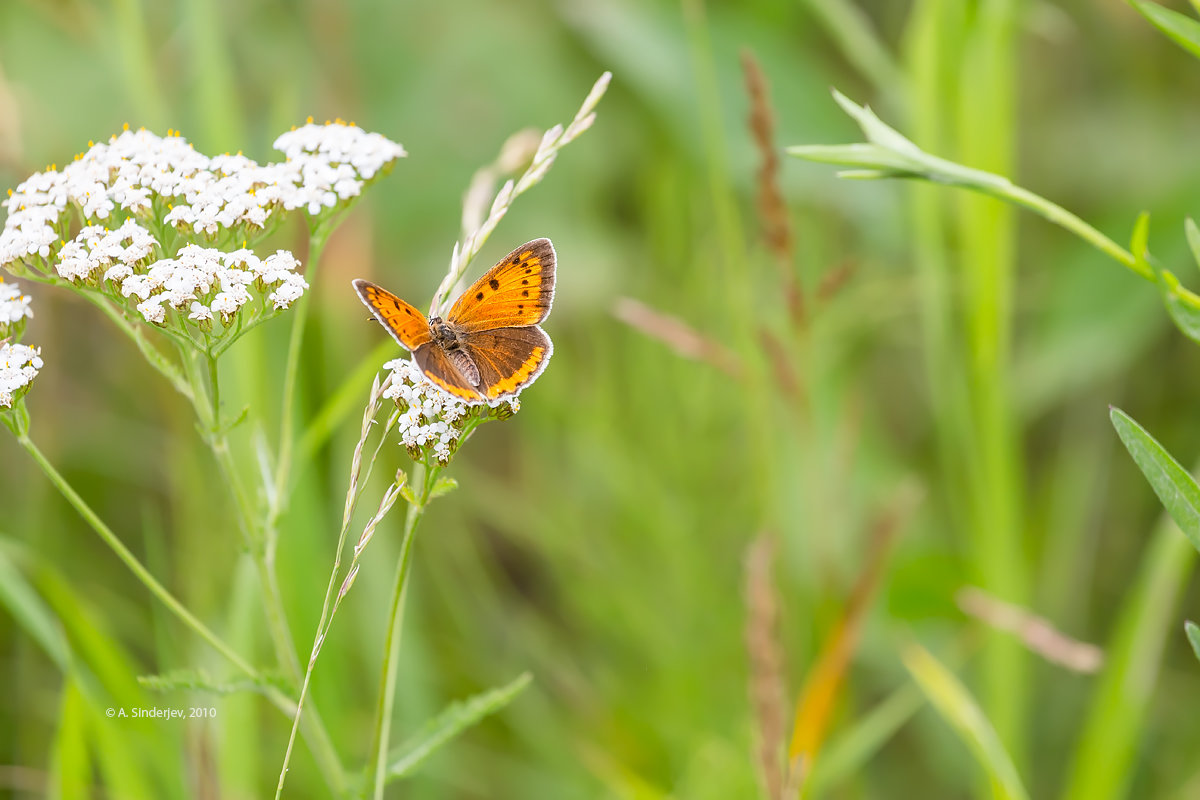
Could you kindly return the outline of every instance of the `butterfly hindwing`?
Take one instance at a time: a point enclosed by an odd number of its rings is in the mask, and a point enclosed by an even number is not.
[[[414,361],[430,381],[443,390],[461,400],[471,403],[478,403],[483,399],[480,394],[452,363],[446,351],[431,341],[417,348],[414,352]]]
[[[556,260],[555,251],[549,239],[540,238],[520,246],[499,262],[457,299],[446,316],[446,321],[464,332],[470,333],[505,327],[520,327],[534,325],[544,320],[550,311],[554,293]]]
[[[366,305],[373,315],[392,335],[403,347],[414,352],[420,347],[431,341],[428,321],[420,311],[397,296],[377,285],[362,279],[358,279],[352,282],[362,302]]]
[[[477,367],[480,380],[478,388],[484,399],[491,401],[516,394],[535,379],[545,368],[554,350],[550,338],[539,326],[507,327],[471,333],[462,345]]]

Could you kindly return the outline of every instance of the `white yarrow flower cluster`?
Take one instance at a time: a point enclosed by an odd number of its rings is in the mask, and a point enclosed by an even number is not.
[[[55,268],[59,276],[76,283],[84,283],[95,286],[101,281],[109,281],[118,284],[133,274],[135,270],[146,265],[160,245],[154,237],[131,218],[113,231],[101,225],[90,225],[83,228],[76,237],[62,246]]]
[[[434,387],[410,360],[402,358],[385,363],[384,368],[392,371],[390,386],[383,392],[383,397],[395,401],[402,412],[396,424],[401,441],[415,460],[431,453],[442,464],[447,464],[457,446],[463,423],[470,412],[469,405]]]
[[[383,393],[383,397],[394,401],[401,412],[397,425],[401,443],[415,461],[431,455],[442,465],[447,464],[464,436],[476,424],[492,419],[508,419],[521,407],[516,397],[501,401],[495,405],[465,403],[432,384],[410,359],[400,358],[384,363],[383,368],[391,371],[390,383]]]
[[[166,307],[187,310],[188,319],[197,323],[211,322],[217,314],[226,323],[256,296],[252,288],[260,295],[270,289],[266,298],[276,310],[286,309],[302,295],[309,285],[297,270],[301,263],[287,250],[279,250],[263,259],[248,249],[226,252],[193,244],[186,245],[172,258],[152,258],[162,247],[153,235],[130,218],[112,232],[100,225],[86,226],[75,238],[62,247],[55,268],[60,276],[74,282],[97,286],[102,282],[123,297],[137,299],[136,308],[149,323],[162,324],[166,322]]]
[[[30,297],[24,294],[15,283],[6,283],[0,277],[0,332],[8,326],[20,323],[24,320],[33,316],[30,306]]]
[[[0,408],[11,408],[14,402],[27,388],[43,365],[39,349],[20,344],[11,344],[6,342],[0,345]]]
[[[286,187],[283,204],[288,210],[303,207],[314,216],[342,201],[358,196],[365,182],[370,180],[389,163],[407,154],[403,147],[377,133],[369,133],[354,125],[339,122],[319,126],[311,122],[277,137],[273,147],[285,154],[287,161],[277,166],[276,184]]]
[[[121,282],[120,291],[123,296],[139,298],[137,308],[150,323],[164,324],[167,306],[173,309],[186,309],[189,321],[208,324],[217,316],[226,324],[246,305],[262,295],[268,287],[275,287],[266,297],[275,310],[285,309],[309,287],[301,274],[295,271],[300,262],[288,251],[280,250],[264,259],[245,249],[228,253],[191,244],[181,249],[175,258],[162,259],[151,264],[146,272],[129,275]]]
[[[76,207],[90,226],[115,216],[143,218],[162,213],[164,222],[191,234],[212,237],[231,230],[244,234],[262,230],[277,209],[302,209],[315,216],[359,195],[364,183],[405,152],[399,144],[354,126],[339,123],[322,126],[309,124],[280,136],[276,146],[287,154],[287,160],[262,165],[240,154],[209,157],[197,152],[184,138],[170,131],[164,138],[145,130],[126,131],[104,143],[95,144],[61,171],[52,167],[22,182],[3,204],[8,214],[0,240],[0,267],[32,257],[49,258],[57,242],[68,236],[67,208]]]

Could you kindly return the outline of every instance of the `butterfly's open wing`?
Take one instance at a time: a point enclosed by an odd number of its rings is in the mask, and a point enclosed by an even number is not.
[[[390,292],[375,284],[365,280],[359,279],[353,281],[353,285],[362,302],[366,305],[373,315],[392,335],[403,347],[414,352],[423,345],[431,341],[431,336],[426,318],[419,310]]]
[[[554,293],[556,258],[554,249],[549,239],[541,238],[521,245],[497,264],[457,299],[446,316],[446,321],[466,333],[505,327],[520,327],[534,325],[544,320],[550,311]]]
[[[553,352],[553,347],[550,338],[540,327],[535,325],[526,327],[507,327],[468,334],[463,346],[478,368],[480,379],[479,390],[487,401],[493,401],[516,394],[536,379],[545,368]]]
[[[436,344],[431,341],[414,350],[414,361],[430,381],[455,397],[470,403],[478,403],[482,398],[481,394],[461,373],[453,364],[445,351]]]

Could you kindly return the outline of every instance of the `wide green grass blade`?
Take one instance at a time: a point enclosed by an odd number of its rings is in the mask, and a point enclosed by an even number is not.
[[[45,603],[14,563],[7,548],[0,546],[0,606],[4,607],[23,630],[33,639],[64,674],[68,671],[70,656],[69,647],[55,614]]]
[[[86,702],[75,680],[69,679],[64,683],[59,718],[59,726],[54,740],[49,773],[49,785],[46,796],[55,800],[68,800],[92,796],[92,775],[87,743],[86,716]]]
[[[906,647],[902,653],[903,662],[930,702],[948,724],[958,733],[991,779],[996,797],[1017,800],[1027,800],[1029,796],[1008,753],[1001,742],[995,729],[964,685],[930,653],[918,645],[913,644]]]
[[[1149,703],[1158,678],[1164,644],[1175,623],[1176,605],[1196,559],[1196,552],[1168,519],[1155,532],[1135,583],[1123,605],[1116,630],[1106,650],[1105,667],[1089,705],[1090,712],[1072,761],[1063,800],[1106,800],[1125,797],[1135,764],[1136,752],[1145,728]]]
[[[1113,408],[1110,413],[1111,420],[1125,446],[1172,518],[1195,548],[1200,552],[1200,487],[1188,472],[1143,428],[1120,409]]]
[[[1170,38],[1193,55],[1200,59],[1200,23],[1185,15],[1146,0],[1130,0],[1131,5]]]

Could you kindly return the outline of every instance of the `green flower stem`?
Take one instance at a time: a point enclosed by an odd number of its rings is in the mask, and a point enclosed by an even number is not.
[[[383,800],[386,778],[390,728],[393,710],[395,689],[398,673],[398,662],[412,548],[415,530],[423,515],[440,470],[439,466],[419,465],[414,470],[412,485],[422,487],[416,502],[410,504],[406,517],[400,556],[397,567],[385,643],[385,657],[381,672],[376,724],[368,769],[373,771],[373,800]],[[364,797],[366,787],[372,784],[364,781]]]
[[[277,661],[291,683],[298,684],[302,675],[280,590],[275,575],[272,551],[267,548],[265,533],[259,528],[255,506],[239,477],[227,435],[221,428],[219,379],[216,356],[192,352],[182,352],[205,439],[217,462],[227,487],[235,502],[240,529],[255,566],[262,592],[265,615]],[[303,720],[305,737],[328,784],[336,795],[345,789],[345,774],[333,743],[317,710],[314,706]],[[291,716],[296,717],[294,704]]]
[[[297,705],[281,691],[268,683],[263,675],[204,624],[162,585],[99,517],[55,468],[24,431],[17,436],[18,442],[30,455],[54,485],[105,543],[145,587],[178,618],[231,663],[260,686],[267,699],[284,713],[292,715]]]
[[[368,482],[380,449],[400,413],[393,411],[383,429],[379,443],[368,463],[367,468],[357,487],[352,484],[351,493],[348,499],[335,552],[335,557],[314,641],[297,700],[293,723],[281,768],[275,796],[276,800],[281,797],[295,740],[310,682],[321,647],[332,623],[332,619],[346,590],[344,589],[333,599],[338,586],[341,561],[354,510]],[[343,584],[348,581],[358,568],[359,548],[355,547],[355,553]],[[393,484],[392,488],[398,491],[401,485]]]
[[[104,297],[89,291],[80,291],[79,294],[97,307],[117,325],[119,329],[131,339],[152,367],[162,374],[171,384],[174,389],[186,398],[195,406],[197,401],[193,394],[191,385],[175,364],[151,343],[140,328],[125,317],[122,311],[116,307]]]
[[[269,505],[265,528],[266,548],[273,556],[276,538],[276,524],[286,502],[287,489],[295,440],[293,416],[301,348],[311,299],[307,293],[297,303],[294,312],[287,354],[282,392],[279,446],[273,487],[268,491]],[[310,234],[307,277],[310,286],[314,283],[321,255],[334,224],[319,226]]]
[[[1009,201],[1036,213],[1053,223],[1069,231],[1140,276],[1152,282],[1157,281],[1153,271],[1145,264],[1136,259],[1134,255],[1076,215],[1062,207],[1034,193],[1014,184],[1010,184],[1002,191],[991,190],[985,192],[1001,199]]]

